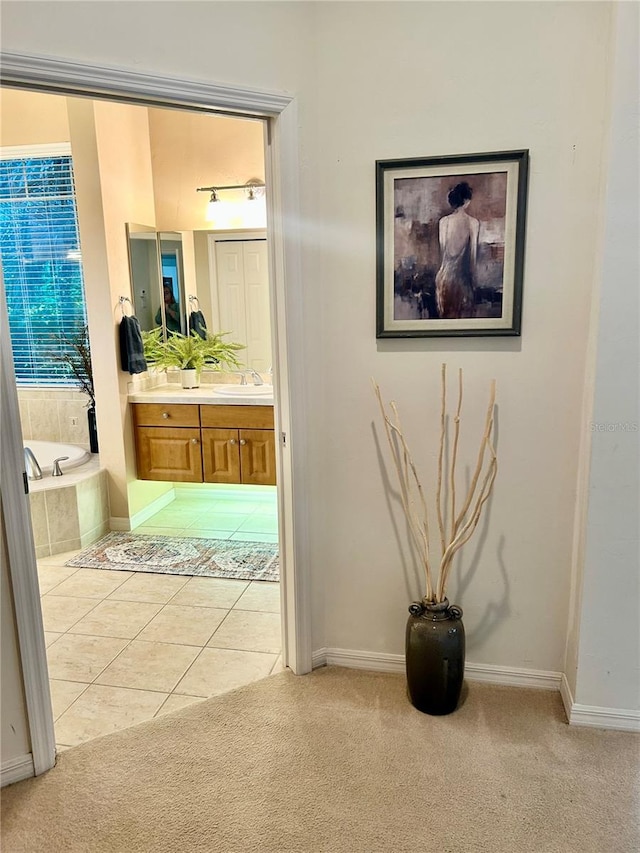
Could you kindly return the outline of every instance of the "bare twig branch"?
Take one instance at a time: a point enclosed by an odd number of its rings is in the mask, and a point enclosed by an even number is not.
[[[397,433],[403,447],[405,466],[405,474],[409,483],[408,475],[406,468],[408,463],[412,472],[417,492],[420,500],[422,515],[422,527],[421,534],[424,542],[425,564],[425,568],[427,584],[427,599],[430,600],[432,593],[432,581],[430,559],[430,538],[427,506],[422,485],[417,473],[414,463],[409,451],[402,429],[399,415],[395,401],[390,404],[396,418]]]
[[[397,447],[393,441],[392,434],[396,436],[402,448],[405,464],[411,472],[420,496],[422,507],[426,508],[422,487],[413,461],[409,452],[406,442],[399,426],[393,423],[386,413],[378,384],[372,380],[382,415],[386,434],[399,483],[401,500],[411,535],[423,565],[426,577],[427,597],[431,598],[433,594],[433,585],[429,557],[428,526],[419,522],[413,509],[413,502],[411,496],[411,482],[403,467]]]
[[[469,519],[448,547],[440,566],[438,588],[439,600],[443,599],[454,555],[470,538],[476,528],[480,518],[482,509],[490,495],[497,472],[497,459],[493,446],[489,443],[489,451],[492,458],[481,487],[475,506]]]
[[[456,520],[456,528],[458,530],[471,504],[484,462],[484,456],[490,431],[491,431],[493,420],[493,411],[495,403],[496,387],[495,380],[492,380],[491,386],[490,397],[486,417],[484,434],[480,445],[476,467],[472,481],[470,485],[466,500]]]
[[[391,401],[390,406],[395,421],[387,414],[379,386],[372,380],[375,392],[383,419],[386,434],[399,483],[401,501],[412,539],[425,569],[426,601],[441,601],[445,599],[446,588],[455,554],[470,538],[477,527],[484,507],[491,494],[497,472],[497,458],[493,442],[494,415],[496,383],[492,380],[488,407],[475,470],[463,507],[456,517],[455,473],[459,444],[460,422],[463,393],[462,370],[458,376],[458,400],[454,423],[454,438],[448,478],[451,491],[451,516],[450,539],[446,543],[442,489],[446,432],[446,365],[442,364],[441,376],[442,385],[438,477],[435,499],[442,552],[437,581],[434,587],[431,565],[428,514],[428,509],[423,488],[405,438],[396,404]],[[419,498],[419,507],[414,496],[414,488]],[[485,458],[488,454],[489,460],[485,467]]]
[[[438,463],[437,497],[436,498],[438,525],[440,533],[441,549],[441,554],[444,554],[445,548],[445,535],[442,505],[443,453],[444,455],[446,414],[446,364],[443,363],[441,367],[441,420],[440,445]]]
[[[462,369],[459,367],[458,376],[458,403],[456,413],[454,420],[454,441],[453,445],[450,478],[451,504],[451,532],[450,539],[452,540],[456,534],[455,511],[456,500],[455,487],[455,471],[459,438],[460,426],[460,417],[461,413],[463,392],[462,373]]]

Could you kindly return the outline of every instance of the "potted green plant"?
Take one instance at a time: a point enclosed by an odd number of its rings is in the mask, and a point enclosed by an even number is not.
[[[242,366],[236,354],[240,350],[245,348],[243,344],[222,340],[229,332],[207,333],[204,338],[194,332],[187,336],[179,334],[171,334],[164,341],[161,327],[142,334],[145,358],[148,364],[158,370],[179,369],[183,388],[191,388],[198,387],[201,370],[205,367],[214,370],[233,369]]]
[[[84,324],[78,326],[70,331],[52,337],[59,347],[49,353],[52,361],[65,365],[67,369],[67,374],[73,378],[81,391],[88,395],[87,413],[90,448],[92,453],[98,453],[98,442],[96,422],[95,393],[88,330],[88,326]]]

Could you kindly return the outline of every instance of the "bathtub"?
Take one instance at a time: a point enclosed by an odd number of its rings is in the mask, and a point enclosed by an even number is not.
[[[52,473],[54,460],[67,455],[69,459],[59,463],[63,472],[80,466],[91,460],[91,453],[78,445],[58,443],[49,441],[29,440],[23,442],[24,447],[30,449],[33,453],[42,470],[43,475]]]
[[[42,480],[29,480],[29,494],[33,535],[37,558],[85,547],[103,536],[109,529],[109,507],[107,485],[107,473],[100,465],[99,456],[76,445],[35,440],[24,440],[23,445],[31,449],[43,472]],[[63,476],[52,477],[53,460],[62,456],[69,456],[68,460],[59,463]]]

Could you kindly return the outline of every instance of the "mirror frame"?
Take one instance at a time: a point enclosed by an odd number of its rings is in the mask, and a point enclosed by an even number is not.
[[[139,300],[139,294],[136,290],[136,279],[132,243],[136,235],[146,235],[155,242],[155,273],[150,267],[148,284],[151,298],[158,300],[164,341],[169,336],[164,299],[164,289],[162,262],[162,242],[182,243],[182,233],[177,231],[167,231],[159,232],[151,226],[127,222],[125,226],[133,312],[136,316],[141,313],[141,307]],[[187,334],[189,318],[188,313],[187,297],[184,278],[184,266],[182,252],[176,252],[176,274],[177,280],[174,286],[174,291],[179,307],[180,330],[181,334]],[[152,315],[154,325],[150,328],[157,328],[155,321],[155,315]],[[146,324],[141,324],[142,330],[147,331]]]
[[[176,266],[176,282],[171,284],[173,292],[178,304],[179,312],[180,334],[188,335],[189,312],[184,278],[183,245],[182,233],[177,231],[159,231],[157,235],[161,303],[162,319],[165,339],[169,333],[164,300],[164,292],[165,278],[163,266],[163,245],[168,243],[179,244],[180,248],[167,247],[166,254],[175,252]]]

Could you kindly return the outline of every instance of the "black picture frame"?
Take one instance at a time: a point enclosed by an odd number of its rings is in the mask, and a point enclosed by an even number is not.
[[[521,335],[521,325],[529,156],[529,150],[521,150],[376,161],[376,225],[377,269],[376,338],[387,338]]]

